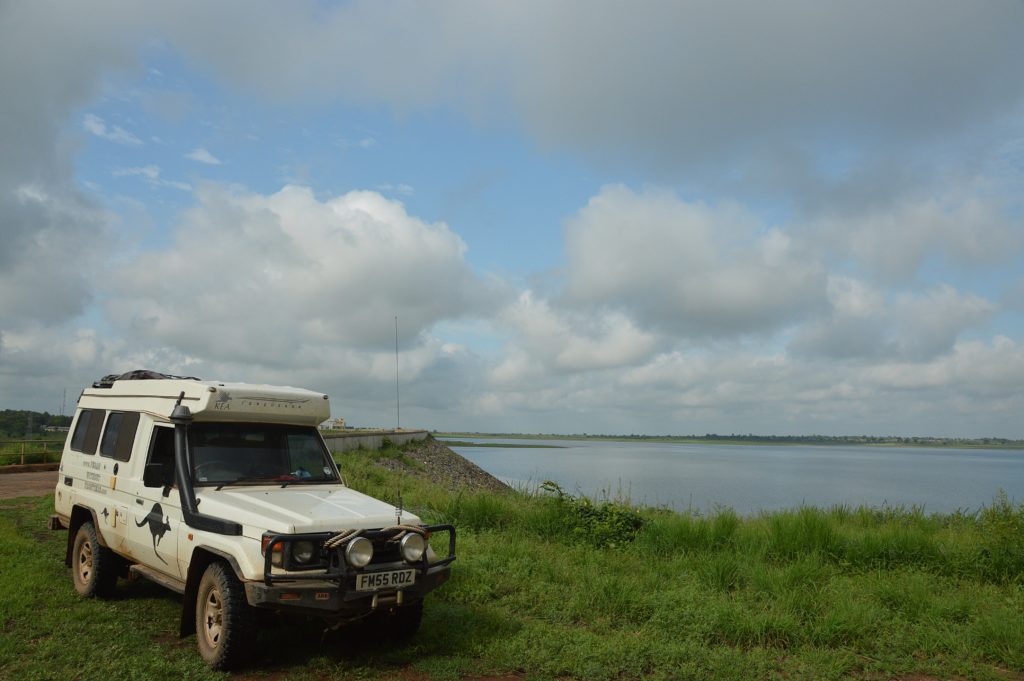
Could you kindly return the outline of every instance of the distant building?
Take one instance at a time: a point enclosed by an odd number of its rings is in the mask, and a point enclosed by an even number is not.
[[[345,430],[345,419],[340,417],[332,419],[329,419],[318,426],[320,430],[324,431],[341,430]]]
[[[67,426],[58,426],[48,425],[42,427],[42,430],[46,432],[69,432],[71,427]]]

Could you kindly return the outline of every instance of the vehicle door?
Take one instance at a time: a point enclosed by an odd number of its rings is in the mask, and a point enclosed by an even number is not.
[[[154,424],[148,445],[143,450],[147,454],[141,482],[136,489],[131,505],[133,517],[128,529],[133,557],[142,564],[180,579],[182,575],[178,560],[178,540],[182,528],[180,502],[174,484],[174,428],[160,424]]]

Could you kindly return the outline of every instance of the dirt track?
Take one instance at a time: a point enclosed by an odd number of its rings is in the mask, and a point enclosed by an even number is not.
[[[17,473],[0,475],[0,499],[6,499],[25,496],[32,496],[53,495],[58,476],[56,471]]]

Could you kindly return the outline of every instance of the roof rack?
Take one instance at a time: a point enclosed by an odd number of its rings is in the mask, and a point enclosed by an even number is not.
[[[112,374],[104,376],[100,379],[92,384],[92,388],[111,388],[115,381],[124,380],[159,380],[163,379],[184,380],[193,380],[200,381],[198,377],[170,375],[150,370],[133,370],[122,374]]]

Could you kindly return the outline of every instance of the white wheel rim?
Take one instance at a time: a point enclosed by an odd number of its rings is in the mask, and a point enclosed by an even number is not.
[[[88,583],[92,571],[93,561],[93,553],[90,542],[86,540],[80,546],[78,558],[78,571],[80,579],[82,583]]]
[[[223,606],[217,589],[213,588],[209,592],[203,603],[203,612],[204,634],[209,645],[214,648],[218,646],[221,639],[223,627]]]

